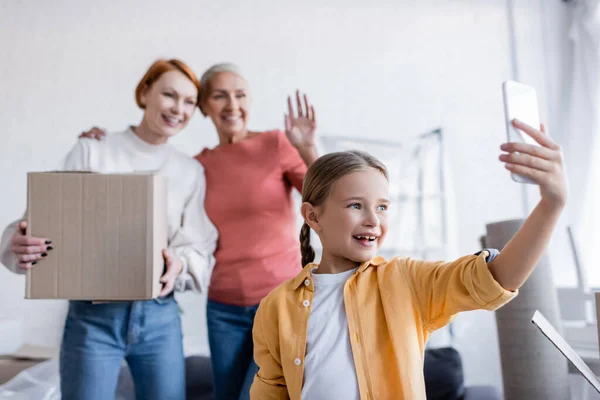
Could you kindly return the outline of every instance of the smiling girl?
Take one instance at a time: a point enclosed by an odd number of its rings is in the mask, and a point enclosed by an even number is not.
[[[566,181],[560,148],[541,132],[516,121],[514,125],[535,139],[541,146],[508,142],[501,147],[506,153],[499,156],[509,171],[531,178],[540,186],[541,200],[512,239],[501,252],[488,250],[447,263],[424,261],[401,257],[386,260],[376,255],[388,231],[389,186],[387,170],[381,162],[366,153],[355,151],[328,154],[318,159],[308,170],[303,188],[302,214],[305,222],[300,235],[304,268],[302,272],[273,291],[261,302],[255,320],[254,331],[255,359],[259,369],[251,389],[251,399],[411,399],[426,399],[423,371],[424,350],[431,333],[447,324],[459,312],[478,309],[495,310],[512,299],[531,273],[548,242],[566,200]],[[315,254],[310,244],[310,230],[317,232],[323,248],[321,263],[313,263]]]

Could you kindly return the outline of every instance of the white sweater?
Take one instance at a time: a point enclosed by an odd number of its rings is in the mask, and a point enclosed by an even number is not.
[[[175,285],[175,291],[192,290],[202,292],[207,291],[214,262],[213,253],[216,249],[217,231],[205,212],[204,203],[206,188],[204,170],[200,163],[169,145],[152,145],[140,139],[130,127],[124,131],[108,135],[101,141],[80,138],[56,170],[67,170],[92,171],[102,173],[122,173],[146,171],[156,171],[168,179],[168,231],[169,250],[182,260],[183,270]],[[0,262],[15,273],[22,273],[26,272],[18,266],[17,258],[11,250],[11,241],[20,219],[9,225],[3,232],[0,244]]]

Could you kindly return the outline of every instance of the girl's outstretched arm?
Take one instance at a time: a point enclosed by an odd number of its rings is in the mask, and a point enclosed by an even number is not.
[[[547,245],[567,199],[567,180],[563,160],[561,148],[546,135],[542,126],[540,131],[514,119],[513,125],[535,139],[539,146],[522,143],[505,143],[500,148],[507,153],[500,156],[500,160],[506,163],[505,167],[510,171],[531,179],[540,186],[541,200],[518,231],[500,253],[497,258],[488,264],[491,272],[498,283],[508,290],[514,291],[521,287],[532,272]]]

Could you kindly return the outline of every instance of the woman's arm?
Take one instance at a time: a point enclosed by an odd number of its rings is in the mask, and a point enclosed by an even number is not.
[[[0,262],[13,273],[23,274],[26,272],[27,266],[41,257],[42,252],[41,246],[45,243],[42,239],[26,237],[25,234],[26,226],[26,222],[21,220],[16,220],[9,224],[3,231],[0,243]],[[13,243],[15,240],[23,246],[29,246],[18,254],[13,249]],[[23,266],[19,268],[21,261],[18,257],[22,257]]]
[[[284,122],[286,135],[291,143],[297,150],[307,167],[309,166],[318,158],[319,154],[316,143],[316,120],[314,108],[309,102],[306,94],[303,95],[304,103],[303,105],[299,91],[296,91],[297,115],[295,112],[292,103],[291,97],[288,96],[288,112],[285,116]]]
[[[25,216],[20,220],[14,221],[4,229],[0,242],[0,262],[11,271],[17,273],[24,273],[29,269],[36,265],[36,263],[47,255],[53,248],[51,238],[42,238],[32,237],[28,235],[26,218]],[[68,154],[64,157],[55,169],[64,171],[75,170],[85,171],[91,169],[90,162],[90,148],[91,144],[78,141]]]
[[[174,283],[174,290],[179,291],[192,290],[198,292],[206,292],[210,281],[211,272],[215,262],[213,253],[216,249],[218,236],[217,229],[207,215],[204,206],[206,188],[204,170],[198,162],[194,161],[196,170],[193,190],[190,198],[186,201],[181,225],[170,242],[168,250],[180,260],[182,264],[181,270]]]

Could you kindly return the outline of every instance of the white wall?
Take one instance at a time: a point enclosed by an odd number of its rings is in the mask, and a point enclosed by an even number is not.
[[[108,1],[101,4],[71,0],[3,2],[0,6],[0,75],[3,81],[0,108],[3,143],[0,149],[2,196],[0,227],[19,216],[25,208],[25,172],[49,168],[71,147],[80,131],[97,124],[114,130],[139,121],[141,114],[133,101],[133,89],[149,64],[157,57],[179,57],[200,72],[214,62],[233,61],[244,67],[254,93],[252,129],[280,128],[287,94],[300,87],[315,103],[320,133],[402,139],[439,126],[443,127],[455,189],[458,253],[470,253],[478,249],[487,222],[522,216],[520,191],[497,160],[500,144],[505,138],[500,83],[512,77],[509,25],[511,15],[515,14],[516,31],[541,34],[519,34],[519,50],[529,57],[518,62],[522,77],[544,78],[544,66],[536,61],[543,55],[539,2],[517,1],[512,14],[506,0],[403,1],[311,0],[302,2],[258,1]],[[63,302],[23,301],[24,279],[0,268],[0,317],[22,319],[27,342],[58,344],[64,309]],[[471,314],[465,330],[469,345],[461,345],[464,356],[468,383],[501,385],[494,314],[478,312]],[[183,300],[187,350],[205,351],[204,300],[189,294]],[[189,128],[173,141],[191,156],[207,145],[216,144],[216,135],[207,121],[196,115]],[[535,80],[545,94],[545,80]]]

